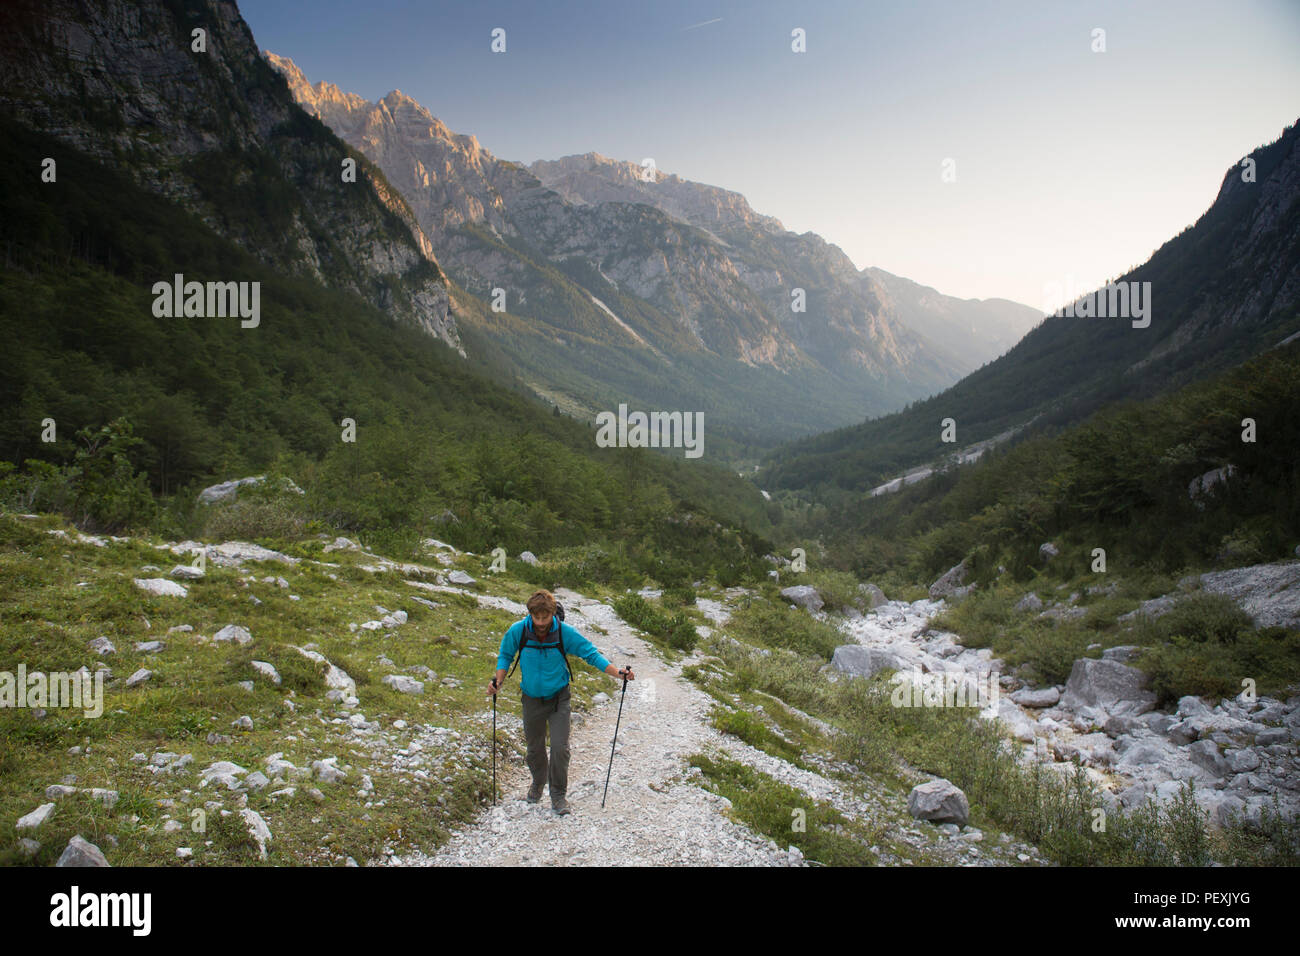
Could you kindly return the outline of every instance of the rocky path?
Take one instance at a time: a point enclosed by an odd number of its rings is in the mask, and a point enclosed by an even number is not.
[[[766,866],[798,864],[799,858],[723,815],[730,802],[691,783],[686,774],[686,757],[718,742],[722,735],[707,724],[711,699],[680,676],[680,667],[667,665],[654,654],[650,645],[608,607],[573,593],[559,591],[570,623],[588,636],[615,663],[631,662],[638,677],[627,686],[605,808],[601,801],[619,707],[620,683],[610,679],[609,700],[602,702],[579,724],[576,713],[572,732],[568,798],[573,813],[561,818],[551,810],[548,794],[535,806],[521,800],[531,778],[522,762],[497,764],[502,802],[431,855],[419,853],[389,861],[394,865],[658,865],[673,864]],[[521,736],[517,682],[513,680],[498,704],[498,727],[509,727]]]
[[[431,854],[416,853],[387,860],[390,865],[661,865],[804,866],[799,849],[781,850],[772,840],[725,816],[731,802],[699,786],[699,771],[687,766],[687,756],[703,751],[741,762],[831,806],[849,819],[864,821],[890,840],[871,848],[884,865],[921,861],[959,865],[1007,865],[1042,858],[1037,852],[1002,835],[985,843],[985,835],[971,827],[935,827],[908,817],[905,795],[871,783],[858,792],[830,775],[829,761],[817,757],[810,762],[823,773],[795,766],[715,729],[708,720],[715,701],[680,674],[680,665],[664,664],[652,647],[607,606],[569,591],[558,591],[570,623],[588,635],[611,661],[632,663],[638,675],[626,692],[606,807],[600,805],[619,705],[619,683],[610,680],[609,697],[584,718],[573,719],[568,797],[573,813],[562,818],[551,811],[548,794],[535,806],[521,800],[531,778],[521,759],[497,764],[502,801]],[[497,725],[521,738],[517,685],[502,695]],[[699,606],[706,617],[718,624],[726,623],[734,593],[719,601],[701,599]],[[490,725],[490,708],[479,719]],[[497,606],[501,600],[474,595]]]

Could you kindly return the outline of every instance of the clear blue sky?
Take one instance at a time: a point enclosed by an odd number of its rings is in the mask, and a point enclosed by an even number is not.
[[[396,87],[414,97],[456,132],[472,134],[498,157],[524,162],[590,151],[638,162],[649,156],[665,172],[743,192],[755,208],[799,232],[811,230],[840,246],[859,267],[873,265],[962,297],[1005,296],[1041,308],[1046,282],[1094,286],[1140,262],[1209,207],[1228,166],[1300,118],[1300,1],[1086,0],[741,2],[737,0],[580,0],[442,3],[423,0],[243,0],[239,5],[260,46],[295,60],[313,83],[323,79],[374,101]],[[507,53],[490,52],[491,30],[506,29]],[[791,29],[807,31],[807,53],[791,52]],[[1106,30],[1106,53],[1092,52],[1094,27]],[[956,182],[942,182],[941,163],[954,159]]]

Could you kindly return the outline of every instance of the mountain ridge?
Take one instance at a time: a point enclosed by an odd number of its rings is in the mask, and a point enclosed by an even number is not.
[[[67,0],[14,0],[0,8],[0,108],[28,126],[47,130],[90,155],[121,165],[138,183],[194,210],[205,222],[274,267],[352,291],[460,350],[453,303],[428,239],[380,172],[299,108],[275,72],[260,58],[251,32],[232,1],[214,0],[183,7],[161,2],[80,4]],[[344,188],[340,167],[349,158],[358,162],[356,188]]]
[[[538,394],[555,394],[544,380],[557,363],[591,370],[592,378],[569,390],[569,400],[589,415],[620,395],[645,402],[664,392],[708,411],[745,441],[767,442],[850,422],[864,410],[882,410],[931,394],[970,365],[881,311],[882,295],[838,249],[811,233],[801,238],[784,231],[779,220],[754,213],[742,195],[659,172],[656,179],[676,196],[675,217],[659,203],[614,201],[622,188],[633,188],[638,167],[589,154],[587,164],[597,163],[624,182],[607,186],[608,198],[590,196],[599,179],[558,191],[534,173],[559,167],[527,167],[492,156],[471,135],[455,134],[412,98],[396,90],[367,105],[324,80],[313,85],[290,59],[265,50],[265,59],[282,73],[298,101],[384,170],[435,243],[440,261],[459,286],[485,301],[504,291],[505,312],[479,316],[481,327],[505,349]],[[804,314],[791,310],[791,291],[804,288],[808,304]]]
[[[952,449],[940,442],[940,421],[952,417],[958,424],[960,446],[970,445],[1041,416],[1036,428],[1051,429],[1078,422],[1108,402],[1154,396],[1228,368],[1275,345],[1300,328],[1300,137],[1294,124],[1285,128],[1276,140],[1251,151],[1257,178],[1247,183],[1240,162],[1228,170],[1212,205],[1192,224],[1158,248],[1147,261],[1119,278],[1116,283],[1150,283],[1155,305],[1149,328],[1135,328],[1127,318],[1084,318],[1067,315],[1047,316],[1009,351],[941,393],[903,411],[787,445],[768,458],[763,487],[801,489],[819,486],[859,492]]]

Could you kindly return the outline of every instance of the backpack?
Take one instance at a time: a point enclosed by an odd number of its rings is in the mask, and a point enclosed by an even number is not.
[[[574,678],[564,649],[562,636],[565,613],[562,604],[557,602],[555,617],[560,623],[558,629],[558,649],[569,675],[570,683]],[[522,633],[518,650],[510,669],[506,676],[506,680],[513,674],[522,656],[522,652],[529,639],[529,629],[526,624]],[[550,645],[544,645],[538,642],[541,649],[550,650]]]

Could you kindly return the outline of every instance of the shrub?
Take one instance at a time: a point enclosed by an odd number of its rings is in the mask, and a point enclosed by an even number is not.
[[[237,499],[231,502],[217,505],[207,519],[203,527],[203,537],[209,540],[248,540],[262,538],[275,538],[296,539],[305,533],[307,520],[306,516],[294,510],[289,502],[269,502]]]
[[[1077,626],[1063,623],[1054,627],[1038,625],[1022,638],[1013,658],[1025,663],[1033,670],[1035,678],[1046,685],[1063,683],[1068,679],[1075,660],[1087,656],[1086,647],[1095,641],[1095,635]]]
[[[696,601],[695,589],[688,587],[673,587],[667,588],[663,591],[661,602],[665,607],[682,607],[693,606]]]
[[[1253,628],[1252,618],[1226,595],[1198,592],[1187,596],[1178,601],[1171,610],[1159,619],[1160,629],[1169,637],[1181,635],[1195,642],[1212,642],[1222,644],[1234,644],[1241,634]]]
[[[630,625],[664,641],[671,647],[678,650],[689,651],[694,649],[698,640],[698,634],[694,625],[684,613],[668,615],[638,595],[630,594],[616,598],[612,603],[617,614]]]
[[[1230,654],[1225,647],[1198,642],[1177,635],[1169,643],[1147,650],[1138,662],[1140,668],[1150,677],[1151,688],[1156,694],[1161,705],[1175,701],[1185,695],[1217,697],[1230,697],[1240,690],[1239,677],[1235,677]]]

